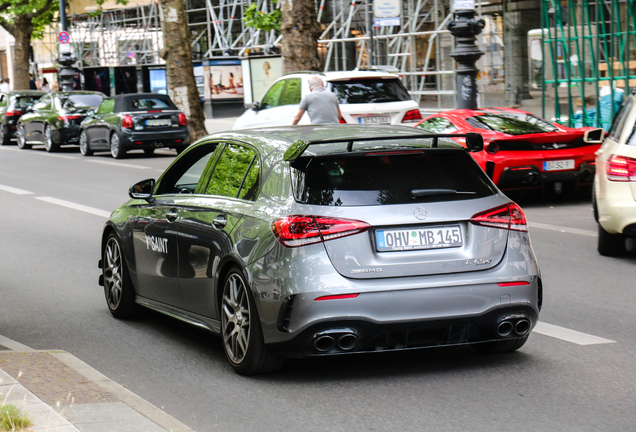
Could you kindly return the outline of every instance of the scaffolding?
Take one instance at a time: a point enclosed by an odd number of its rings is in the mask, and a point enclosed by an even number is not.
[[[544,117],[548,109],[548,97],[554,97],[554,114],[557,121],[572,126],[593,126],[608,129],[616,111],[630,87],[636,87],[636,0],[542,0],[542,30],[534,38],[541,38],[542,104]]]
[[[369,28],[370,11],[367,0],[316,0],[318,19],[323,29],[319,41],[319,53],[325,71],[344,70],[370,67],[369,50],[370,30],[373,30],[375,64],[391,65],[397,69],[411,95],[426,109],[434,111],[453,107],[455,98],[454,60],[449,56],[455,42],[445,27],[452,18],[449,0],[403,0],[400,25]],[[79,58],[81,67],[105,67],[156,64],[164,63],[159,55],[163,42],[160,23],[161,11],[157,3],[148,1],[145,5],[106,11],[98,15],[74,15],[69,18],[74,55]],[[265,32],[245,26],[242,19],[244,10],[253,0],[185,0],[189,26],[192,36],[192,48],[195,61],[230,56],[245,56],[276,53],[280,47],[281,35],[276,31]],[[501,64],[501,55],[493,56],[491,51],[502,51],[501,37],[494,30],[494,21],[489,32],[480,36],[477,42],[484,51],[490,50],[490,55],[480,59],[480,68],[491,71],[480,78],[481,87],[494,84],[497,74],[494,70],[493,57]],[[55,38],[50,36],[50,45],[36,54],[36,62],[54,62],[57,56]],[[267,13],[278,7],[275,0],[256,0],[258,10]]]

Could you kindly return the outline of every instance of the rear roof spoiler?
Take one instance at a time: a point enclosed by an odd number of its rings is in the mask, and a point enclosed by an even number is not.
[[[481,135],[477,133],[467,133],[465,134],[420,134],[404,136],[395,136],[395,135],[375,137],[343,138],[324,140],[297,140],[285,151],[284,158],[285,161],[293,161],[301,157],[308,147],[312,145],[339,143],[347,143],[346,148],[346,152],[352,152],[353,143],[359,141],[379,141],[397,139],[432,139],[431,148],[438,148],[438,138],[466,138],[467,151],[472,152],[478,152],[483,150],[484,146],[483,139]]]

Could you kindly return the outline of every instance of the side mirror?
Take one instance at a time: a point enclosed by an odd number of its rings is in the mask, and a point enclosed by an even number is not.
[[[152,195],[155,185],[155,179],[148,179],[139,182],[131,186],[129,190],[129,196],[134,199],[143,199],[150,203],[154,203],[155,199]]]
[[[260,105],[258,101],[252,104],[251,109],[254,111],[259,111],[260,107]]]
[[[483,138],[480,134],[476,133],[466,133],[466,142],[469,152],[478,152],[484,150],[484,145]]]

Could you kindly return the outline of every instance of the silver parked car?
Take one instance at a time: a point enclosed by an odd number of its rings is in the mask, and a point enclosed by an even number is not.
[[[131,186],[131,200],[114,211],[103,231],[100,283],[104,285],[108,306],[115,317],[132,317],[142,305],[220,334],[229,362],[239,374],[265,373],[280,369],[284,358],[466,344],[484,352],[514,351],[523,345],[537,322],[542,300],[542,283],[523,211],[499,191],[463,147],[441,136],[402,126],[354,126],[328,125],[258,129],[212,135],[189,147],[156,181],[150,179]],[[479,134],[467,134],[468,151],[481,151],[484,145]]]

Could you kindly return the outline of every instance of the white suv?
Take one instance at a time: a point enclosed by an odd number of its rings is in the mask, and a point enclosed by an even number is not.
[[[348,71],[344,72],[298,72],[287,74],[275,81],[265,94],[260,102],[256,102],[253,107],[236,120],[233,129],[257,128],[257,127],[291,125],[294,117],[298,111],[301,99],[310,92],[308,81],[314,75],[320,76],[328,89],[337,95],[344,120],[348,124],[400,124],[413,125],[422,119],[417,103],[410,96],[397,75],[387,72],[365,71]],[[311,124],[306,112],[298,124]]]
[[[608,256],[622,255],[625,251],[625,237],[630,236],[636,236],[636,90],[627,98],[616,115],[608,135],[603,144],[596,154],[596,170],[593,193],[593,202],[594,214],[599,226],[598,250],[601,255]]]

